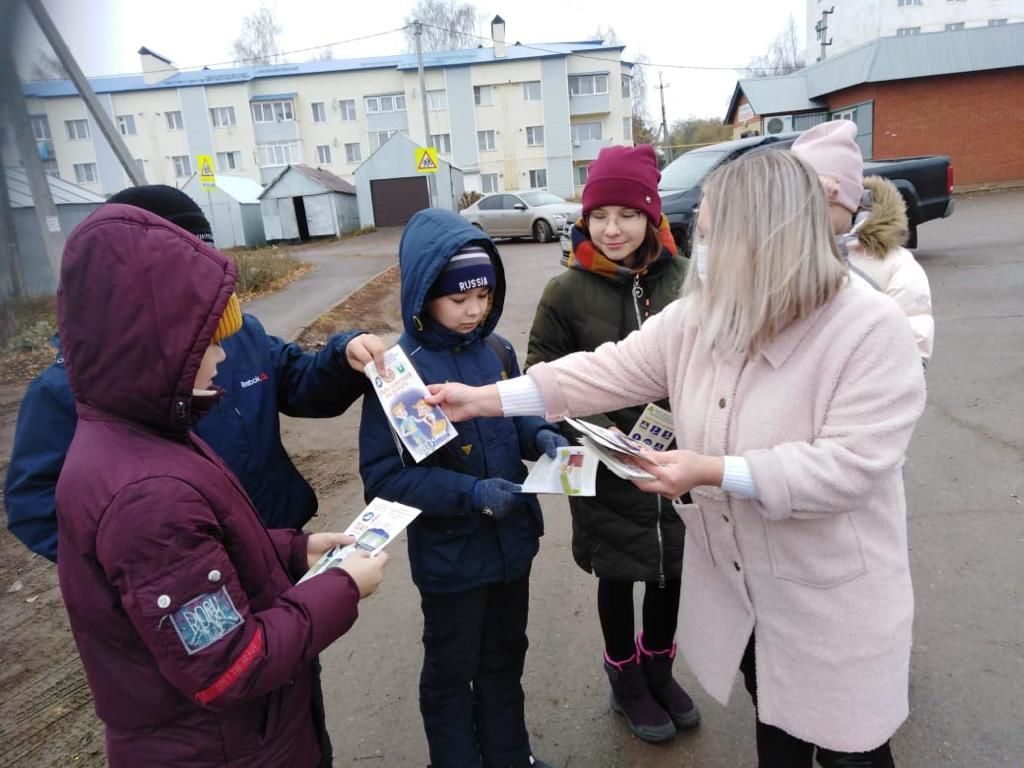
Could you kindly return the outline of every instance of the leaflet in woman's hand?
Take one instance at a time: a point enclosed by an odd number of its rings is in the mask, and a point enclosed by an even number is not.
[[[652,450],[661,451],[668,449],[675,438],[675,429],[674,422],[671,412],[652,403],[646,406],[644,411],[629,433],[629,437],[633,440]]]
[[[617,476],[627,480],[656,480],[655,476],[620,458],[621,454],[606,448],[587,436],[582,436],[579,441],[587,450],[591,452]]]
[[[554,460],[543,454],[534,465],[521,488],[523,493],[561,494],[572,496],[596,496],[596,472],[598,464],[598,458],[583,447],[560,447]]]
[[[458,433],[442,409],[426,402],[427,388],[400,346],[395,345],[384,353],[384,370],[379,372],[373,362],[366,365],[366,374],[373,384],[374,390],[393,430],[415,461],[419,462],[456,437]]]
[[[605,428],[595,424],[572,418],[566,418],[566,422],[575,429],[601,446],[616,453],[630,456],[649,463],[655,463],[642,455],[643,445],[627,436],[621,432]]]
[[[330,549],[315,563],[299,581],[300,583],[331,568],[340,565],[351,552],[358,550],[367,551],[372,557],[377,554],[421,513],[420,509],[381,499],[375,497],[347,528],[343,533],[355,537],[355,543],[343,547],[337,546]]]

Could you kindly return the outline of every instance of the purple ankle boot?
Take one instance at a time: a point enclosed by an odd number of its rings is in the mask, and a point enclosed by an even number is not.
[[[681,730],[696,726],[700,720],[700,711],[686,691],[675,680],[672,674],[672,667],[676,652],[676,643],[666,650],[649,650],[643,646],[643,636],[642,631],[637,638],[637,657],[642,660],[642,665],[650,691],[656,701],[669,715],[676,728]]]
[[[663,742],[673,738],[676,730],[671,718],[657,701],[653,698],[637,655],[620,662],[613,661],[606,652],[604,656],[604,665],[611,687],[611,706],[614,711],[624,716],[631,731],[642,740],[653,743]]]

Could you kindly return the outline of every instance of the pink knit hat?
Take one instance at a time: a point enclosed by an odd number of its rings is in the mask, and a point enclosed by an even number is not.
[[[654,226],[659,227],[661,219],[661,201],[658,191],[658,184],[661,177],[653,147],[647,144],[640,144],[636,148],[616,145],[602,148],[597,158],[589,167],[582,197],[582,213],[585,218],[593,209],[608,205],[615,205],[643,211]]]
[[[809,164],[822,179],[830,196],[830,202],[835,202],[853,213],[859,208],[863,192],[863,157],[856,141],[857,127],[854,122],[847,120],[833,120],[816,125],[799,136],[792,146],[792,151]]]

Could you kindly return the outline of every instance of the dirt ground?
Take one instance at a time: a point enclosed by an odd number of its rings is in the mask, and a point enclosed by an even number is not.
[[[93,710],[90,693],[73,641],[58,587],[56,567],[44,558],[32,554],[4,528],[0,532],[0,765],[40,768],[105,766],[102,730]],[[397,267],[359,291],[317,321],[300,337],[304,347],[313,348],[338,329],[357,327],[388,337],[400,329]],[[303,429],[286,428],[287,446],[301,472],[308,478],[321,498],[333,496],[348,483],[359,484],[353,444],[350,456],[339,456],[336,444],[330,452],[315,434],[305,438]],[[5,476],[17,413],[26,382],[37,372],[38,363],[14,373],[0,387],[0,476]]]

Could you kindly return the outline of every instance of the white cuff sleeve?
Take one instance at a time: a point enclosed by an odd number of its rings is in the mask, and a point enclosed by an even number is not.
[[[497,387],[504,415],[508,417],[523,416],[542,416],[546,413],[544,400],[539,389],[531,377],[525,375],[497,382]]]
[[[748,462],[745,458],[734,456],[724,456],[724,468],[721,488],[726,492],[750,499],[759,499],[759,493]]]

